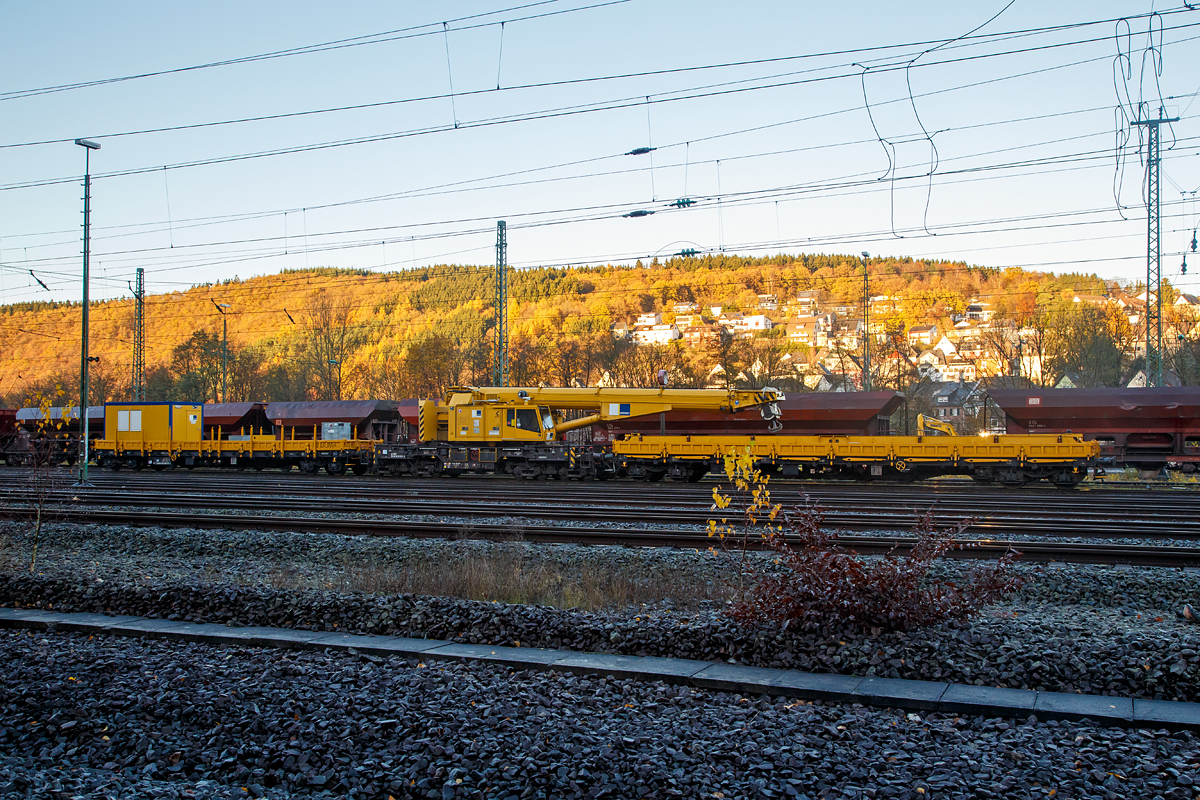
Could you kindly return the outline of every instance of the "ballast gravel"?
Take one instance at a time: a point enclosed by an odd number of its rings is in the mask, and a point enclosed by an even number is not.
[[[860,798],[1192,798],[1200,775],[1200,737],[1188,732],[1099,729],[1088,724],[1000,720],[803,703],[560,673],[514,672],[494,665],[431,663],[398,659],[25,632],[0,632],[5,668],[0,675],[0,797],[214,798],[222,797],[494,798]]]
[[[0,797],[581,797],[1034,798],[1188,798],[1200,796],[1200,736],[1102,728],[1085,723],[989,720],[736,696],[670,686],[471,665],[31,632],[0,632]],[[1198,573],[1189,570],[1022,566],[1028,582],[1017,596],[969,621],[906,634],[803,634],[771,628],[741,629],[710,604],[666,600],[660,605],[596,613],[438,597],[274,588],[264,577],[282,567],[318,580],[358,562],[388,566],[508,548],[528,559],[597,567],[684,571],[697,581],[720,580],[732,562],[699,552],[471,541],[393,540],[240,531],[184,530],[55,524],[42,533],[38,575],[27,572],[29,542],[7,523],[9,569],[0,572],[0,604],[225,623],[395,634],[472,642],[684,657],[811,670],[1194,701],[1200,698],[1200,627],[1175,620],[1174,607],[1197,597]]]
[[[473,541],[411,540],[256,532],[56,525],[43,533],[40,575],[15,570],[0,574],[0,604],[203,622],[446,639],[459,642],[713,660],[757,666],[1053,691],[1200,702],[1200,626],[1179,622],[1173,610],[1197,597],[1200,571],[1025,565],[1026,586],[1008,602],[988,609],[973,618],[916,631],[876,634],[859,630],[804,632],[769,624],[755,628],[738,625],[710,602],[684,608],[669,600],[654,606],[598,612],[410,594],[375,594],[327,589],[276,588],[268,580],[280,568],[308,574],[307,585],[329,585],[349,563],[367,563],[378,570],[414,559],[444,564],[469,552],[515,551],[527,563],[541,559],[598,570],[626,568],[635,561],[645,577],[687,570],[697,582],[726,580],[737,565],[736,557],[691,551]]]

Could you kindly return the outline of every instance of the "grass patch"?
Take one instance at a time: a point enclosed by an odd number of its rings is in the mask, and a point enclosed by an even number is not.
[[[306,573],[282,564],[268,572],[268,583],[278,589],[330,589],[383,595],[405,593],[454,597],[480,601],[538,605],[593,611],[619,610],[669,601],[677,608],[695,608],[705,601],[723,602],[731,596],[725,582],[660,564],[646,563],[634,557],[618,568],[601,563],[567,564],[526,543],[508,543],[483,548],[464,547],[452,557],[417,557],[392,565],[348,557],[335,568]]]

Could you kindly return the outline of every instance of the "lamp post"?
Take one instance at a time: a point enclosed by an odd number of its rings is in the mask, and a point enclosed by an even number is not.
[[[227,402],[227,323],[226,310],[232,307],[228,304],[218,304],[214,300],[212,301],[222,315],[223,325],[222,366],[222,391],[221,402]]]
[[[89,270],[90,248],[90,151],[100,149],[100,144],[86,139],[76,139],[75,144],[85,149],[83,270],[81,352],[80,398],[81,429],[79,486],[88,486],[89,437],[88,416],[88,406],[89,364],[92,359],[88,356],[89,324]]]
[[[861,253],[864,270],[864,318],[865,326],[864,349],[864,391],[872,391],[870,360],[870,341],[871,337],[869,317],[870,311],[869,276],[867,262],[870,256],[868,252],[864,251]]]

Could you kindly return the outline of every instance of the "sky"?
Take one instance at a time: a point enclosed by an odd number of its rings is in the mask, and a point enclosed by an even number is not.
[[[136,268],[142,267],[150,294],[298,268],[331,266],[382,271],[440,264],[495,264],[496,221],[506,220],[509,263],[517,267],[634,262],[690,250],[729,254],[834,253],[961,260],[974,265],[1085,273],[1126,281],[1145,279],[1147,232],[1144,194],[1146,129],[1129,124],[1140,115],[1180,117],[1162,128],[1162,273],[1186,291],[1200,292],[1200,253],[1186,276],[1180,266],[1200,216],[1200,70],[1200,12],[1177,2],[808,3],[791,0],[568,0],[423,3],[28,3],[0,0],[0,303],[80,299],[85,151],[73,139],[93,139],[102,149],[92,152],[92,298],[128,297]]]

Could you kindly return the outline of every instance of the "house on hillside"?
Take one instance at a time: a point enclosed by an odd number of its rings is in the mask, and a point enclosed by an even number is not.
[[[884,316],[895,313],[901,307],[903,300],[900,296],[892,295],[879,295],[870,298],[870,312],[872,316]]]
[[[764,315],[745,315],[739,312],[728,312],[721,315],[717,322],[723,327],[727,328],[732,333],[740,337],[748,337],[759,331],[770,330],[774,324],[772,320]]]
[[[788,342],[795,344],[800,344],[817,347],[824,346],[828,340],[828,333],[820,317],[810,316],[799,318],[792,322],[787,323],[786,328]]]
[[[1194,295],[1185,293],[1181,293],[1176,299],[1173,305],[1176,311],[1183,312],[1192,315],[1200,314],[1200,300]]]
[[[954,346],[961,357],[970,360],[976,360],[984,357],[985,353],[985,347],[981,338],[977,337],[966,337],[964,336],[957,341]]]
[[[814,390],[820,392],[855,392],[861,389],[861,373],[844,373],[825,370],[821,375]]]
[[[695,314],[699,312],[700,308],[698,304],[690,302],[681,302],[675,304],[672,308],[673,313],[677,314]]]
[[[976,322],[988,322],[994,317],[995,312],[990,303],[972,299],[967,306],[965,315],[966,319]]]
[[[941,336],[931,349],[942,352],[947,359],[951,358],[958,357],[959,351],[956,345],[946,336]]]
[[[667,344],[682,337],[678,328],[672,324],[657,324],[653,325],[636,325],[632,332],[632,339],[639,344]]]
[[[836,343],[847,349],[855,350],[861,348],[866,334],[866,327],[863,318],[846,320],[830,338]]]
[[[931,398],[937,418],[949,422],[961,433],[978,422],[985,406],[986,396],[979,382],[969,381],[949,381],[940,383],[934,386]]]
[[[776,295],[772,294],[759,294],[757,297],[756,309],[766,311],[776,311],[778,308],[778,300]]]
[[[1150,385],[1144,369],[1139,369],[1127,384],[1127,388],[1144,388]],[[1179,387],[1183,384],[1179,377],[1174,371],[1164,368],[1162,373],[1163,385],[1169,387]],[[1062,385],[1067,378],[1065,375],[1064,378],[1056,388],[1075,388],[1073,387],[1066,387]]]
[[[940,379],[945,381],[968,382],[976,381],[978,377],[976,365],[972,362],[955,355],[949,359],[939,372]]]
[[[907,338],[910,344],[914,346],[921,346],[930,347],[938,340],[939,332],[937,324],[913,325],[907,332]]]
[[[920,376],[931,380],[939,380],[942,368],[947,364],[947,355],[939,350],[927,349],[918,354],[914,361]]]
[[[785,306],[786,310],[790,311],[799,315],[810,315],[815,313],[819,306],[819,290],[805,290],[797,293],[796,298],[788,302]]]
[[[657,312],[649,312],[638,315],[635,324],[638,327],[647,327],[662,324],[661,314]]]
[[[611,327],[611,332],[614,338],[621,339],[629,338],[630,330],[629,326],[624,322],[616,322]]]
[[[962,317],[944,334],[955,341],[962,341],[967,339],[978,338],[983,330],[982,326],[977,322],[968,318]]]
[[[682,330],[682,338],[687,347],[705,347],[719,341],[722,328],[716,324],[702,324],[692,325]]]
[[[738,323],[736,327],[749,332],[756,332],[769,330],[773,327],[774,323],[770,318],[765,315],[759,314],[757,315],[744,315]]]
[[[1078,304],[1086,304],[1103,307],[1109,304],[1109,298],[1100,295],[1086,294],[1076,294],[1073,299],[1073,303]]]

